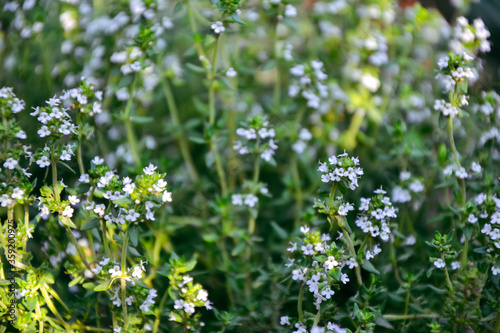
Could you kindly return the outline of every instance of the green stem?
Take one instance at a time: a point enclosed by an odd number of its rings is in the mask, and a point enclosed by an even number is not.
[[[294,153],[291,160],[291,173],[295,190],[296,209],[296,213],[294,221],[294,230],[298,227],[300,220],[300,214],[303,208],[303,196],[301,182],[298,167],[297,157]]]
[[[44,286],[39,290],[41,291],[47,306],[56,317],[59,321],[61,325],[62,325],[68,330],[69,330],[69,326],[67,322],[66,323],[57,310],[50,297],[50,296]]]
[[[356,259],[357,259],[357,255],[354,246],[352,239],[351,239],[349,234],[343,226],[341,226],[342,231],[348,245],[348,248],[351,255]],[[355,272],[358,284],[361,286],[362,284],[362,280],[360,267],[359,263],[355,268]]]
[[[457,150],[455,145],[453,133],[453,118],[449,116],[448,123],[448,131],[450,142],[451,147],[453,152],[455,161],[458,169],[461,169],[461,165],[459,159]],[[466,204],[466,193],[465,180],[462,178],[460,178],[459,181],[461,189],[461,208],[465,208]],[[466,236],[461,260],[461,269],[465,269],[467,264],[468,248],[468,240]]]
[[[26,203],[24,206],[24,219],[25,229],[29,239],[29,237],[28,232],[29,234],[29,207]],[[26,245],[27,247],[28,238],[23,244],[23,249],[26,250]]]
[[[136,77],[133,82],[131,87],[129,99],[127,103],[126,108],[123,114],[123,121],[125,126],[127,139],[130,147],[132,156],[136,165],[138,169],[142,168],[141,161],[137,149],[137,140],[136,140],[131,120],[130,119],[130,112],[132,104],[134,91],[135,87]]]
[[[212,70],[210,78],[209,93],[209,124],[214,126],[215,122],[215,85],[216,69],[217,55],[219,43],[220,38],[216,38],[214,50],[213,55],[212,66]]]
[[[101,219],[101,225],[103,237],[103,242],[105,250],[106,256],[109,258],[111,258],[111,254],[108,242],[107,236],[107,232],[106,223],[104,219]]]
[[[189,146],[185,137],[180,130],[176,136],[178,141],[182,156],[186,164],[188,172],[193,182],[196,183],[199,181],[199,177],[198,173],[194,164],[189,150]],[[167,77],[162,82],[163,89],[165,94],[173,125],[178,129],[182,129],[182,126],[172,90]]]
[[[82,251],[80,246],[76,240],[70,228],[66,225],[64,225],[65,228],[69,236],[71,241],[75,247],[80,258],[87,269],[87,270],[91,271],[90,265],[89,265],[83,252]]]
[[[318,311],[315,317],[312,327],[314,327],[318,325],[320,318],[320,311]]]
[[[157,333],[158,327],[159,329],[160,320],[162,312],[162,309],[168,297],[168,288],[167,288],[164,293],[161,300],[159,305],[158,310],[159,315],[156,317],[152,333]]]
[[[121,258],[121,268],[122,272],[121,283],[121,290],[122,306],[124,325],[123,330],[127,332],[129,324],[127,312],[126,295],[126,282],[125,278],[126,274],[126,260],[127,256],[128,236],[128,225],[124,235],[123,244]]]
[[[407,315],[389,314],[383,315],[383,318],[389,321],[403,320],[416,319],[430,319],[439,318],[440,316],[441,315],[435,313],[432,313],[428,314],[413,314]]]
[[[390,238],[389,243],[389,250],[390,260],[392,264],[395,277],[399,284],[401,285],[404,283],[403,282],[400,277],[399,273],[399,269],[397,263],[395,255],[394,245],[392,240]]]
[[[444,272],[448,288],[449,288],[452,293],[454,290],[454,289],[451,282],[446,265],[444,268]],[[443,261],[444,263],[445,259],[444,256],[444,252],[441,253],[441,258]]]
[[[303,322],[303,311],[302,306],[303,298],[305,283],[303,283],[300,290],[299,294],[297,307],[298,307],[299,322]]]

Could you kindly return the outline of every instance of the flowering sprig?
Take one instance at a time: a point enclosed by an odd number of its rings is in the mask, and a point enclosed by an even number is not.
[[[212,309],[212,303],[208,298],[208,292],[198,283],[194,283],[194,279],[186,273],[192,270],[196,264],[195,258],[187,262],[184,258],[178,256],[173,252],[168,265],[159,273],[168,277],[169,281],[169,288],[165,291],[165,295],[160,307],[161,309],[166,295],[168,294],[173,302],[173,308],[170,312],[169,320],[175,322],[180,323],[188,332],[198,332],[205,325],[201,320],[201,314],[196,312],[196,308],[204,307],[208,310]]]
[[[385,196],[386,192],[380,188],[374,191],[375,195],[371,198],[361,198],[361,205],[358,207],[361,214],[357,216],[356,225],[365,233],[369,233],[374,238],[379,237],[384,242],[390,241],[391,233],[391,221],[397,217],[397,209],[393,207],[389,197]]]
[[[431,271],[435,268],[443,269],[445,276],[447,285],[452,293],[454,289],[452,284],[448,273],[447,262],[448,261],[457,257],[457,253],[452,247],[449,243],[453,240],[454,229],[447,234],[443,235],[438,231],[436,231],[434,239],[430,242],[426,242],[426,244],[438,250],[441,256],[437,258],[433,257],[430,258],[430,262],[433,263],[433,267],[428,270]],[[455,265],[455,269],[460,267]]]
[[[233,149],[241,155],[252,154],[260,156],[264,160],[274,165],[275,163],[273,156],[278,147],[275,138],[276,134],[274,129],[269,127],[269,123],[264,117],[252,117],[248,123],[243,123],[244,127],[241,127],[236,130],[236,134],[241,138],[233,142]]]
[[[314,109],[318,109],[322,100],[329,96],[328,88],[324,83],[328,77],[323,71],[324,62],[317,60],[313,60],[309,63],[301,64],[295,66],[290,69],[290,73],[294,79],[293,83],[289,87],[288,93],[290,97],[295,97],[299,95],[305,99],[307,107]]]

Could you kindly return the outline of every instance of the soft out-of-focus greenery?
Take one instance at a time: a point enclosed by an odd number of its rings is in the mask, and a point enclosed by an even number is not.
[[[342,332],[341,327],[353,332],[392,331],[423,332],[500,331],[499,241],[482,229],[500,224],[493,222],[499,210],[498,194],[500,98],[492,91],[488,64],[483,62],[475,23],[449,25],[438,12],[415,4],[405,8],[390,0],[278,1],[49,1],[38,0],[2,3],[0,39],[0,87],[6,86],[26,104],[23,112],[11,112],[11,94],[2,95],[2,195],[3,232],[2,285],[7,285],[8,219],[13,217],[17,223],[16,254],[17,321],[13,326],[21,331],[218,332]],[[50,114],[56,111],[46,101],[76,87],[88,100],[65,96],[70,119],[79,127],[73,134],[40,136],[41,125],[31,107],[42,107]],[[329,164],[328,157],[344,154],[359,158],[359,187],[350,188],[346,179],[323,183],[318,161]],[[397,208],[397,217],[387,220],[391,236],[384,240],[359,228],[356,217],[384,206]],[[324,269],[321,279],[336,293],[315,308],[310,275]],[[474,73],[443,94],[443,84],[458,66]],[[113,169],[115,178],[102,188],[119,191],[125,198],[108,199],[96,184]],[[106,222],[95,206],[101,204],[115,218],[139,212],[138,221]],[[314,250],[314,257],[304,254],[307,244],[318,244],[322,233],[330,234],[331,249]],[[15,156],[32,175],[13,177],[6,161]],[[457,116],[448,116],[434,105],[437,99],[457,108]],[[0,329],[10,332],[7,307],[2,306]],[[74,145],[70,161],[60,159],[67,144]],[[154,202],[155,220],[147,218],[146,202]],[[168,189],[150,191],[164,176]],[[30,144],[34,157],[30,160],[19,147]],[[360,198],[372,198],[372,207],[360,209]],[[13,298],[5,288],[0,296],[4,306]],[[15,137],[17,123],[27,133],[27,139]],[[52,164],[41,169],[38,162],[45,153]],[[15,199],[15,188],[25,188],[25,198]],[[305,281],[298,279],[295,270],[307,268]],[[440,67],[437,61],[447,54],[453,60]],[[75,209],[71,220],[65,219],[64,208]],[[356,162],[340,156],[346,170]],[[125,176],[137,186],[127,193]],[[90,186],[82,182],[81,174],[90,174]],[[68,195],[76,195],[81,202],[72,204]],[[51,211],[43,218],[42,202]],[[462,37],[470,27],[472,41]],[[468,178],[457,175],[463,165]],[[133,297],[132,305],[124,306],[126,297]],[[131,270],[120,276],[122,266]],[[372,192],[382,187],[386,194]],[[383,203],[385,194],[393,203]],[[102,111],[93,110],[96,102]]]

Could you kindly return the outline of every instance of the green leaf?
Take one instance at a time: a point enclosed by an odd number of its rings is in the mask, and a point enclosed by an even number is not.
[[[276,232],[280,238],[285,239],[288,237],[287,232],[276,223],[277,222],[272,221],[271,224],[271,225]]]
[[[68,285],[70,287],[72,287],[78,284],[84,280],[85,279],[81,276],[78,276],[72,280]]]
[[[246,22],[245,22],[241,19],[237,13],[233,13],[231,16],[233,20],[237,23],[241,24],[242,25],[246,25]]]
[[[464,235],[466,236],[468,240],[470,240],[472,236],[473,228],[471,225],[468,225],[463,228]]]
[[[69,217],[65,217],[61,216],[60,221],[65,225],[73,229],[77,229],[77,227]]]
[[[465,94],[467,94],[468,89],[468,85],[466,81],[458,83],[458,88]]]
[[[388,329],[394,329],[394,328],[384,317],[380,316],[375,319],[375,323],[378,325]]]
[[[100,220],[95,217],[93,217],[87,221],[80,227],[80,231],[83,231],[92,229],[98,227],[100,223]]]
[[[134,225],[131,225],[128,231],[129,239],[132,245],[135,247],[139,244],[138,243],[139,234],[141,230],[140,226],[136,224],[132,224]]]
[[[225,76],[222,76],[217,79],[220,81],[227,87],[231,90],[233,91],[237,91],[236,90]]]
[[[275,67],[276,65],[276,61],[274,60],[270,60],[262,67],[262,71],[266,71],[271,69]]]
[[[206,144],[206,140],[202,137],[196,136],[190,136],[189,135],[188,140],[199,144]]]
[[[97,286],[92,282],[88,282],[86,283],[85,283],[81,286],[86,289],[95,290],[93,289]]]
[[[473,252],[482,254],[486,254],[488,249],[488,247],[479,247],[481,248],[477,248],[473,250]]]
[[[134,247],[128,246],[128,252],[132,255],[138,257],[142,257],[142,256]]]
[[[236,256],[241,253],[245,249],[246,245],[244,242],[240,242],[231,252],[232,257],[233,256]]]
[[[362,268],[369,272],[379,275],[380,273],[372,264],[372,263],[367,260],[365,260],[362,265]]]
[[[190,70],[196,73],[206,73],[206,72],[205,68],[189,63],[186,63],[186,67]]]
[[[98,285],[94,288],[94,291],[103,291],[108,290],[111,286],[113,282],[116,279],[113,279],[106,281]]]
[[[437,288],[434,286],[430,284],[429,284],[426,286],[435,292],[439,294],[446,294],[446,290],[445,289],[441,289]]]
[[[76,174],[76,171],[73,169],[67,164],[64,162],[60,161],[58,162],[69,170],[74,174]]]
[[[119,199],[113,200],[113,203],[121,206],[126,205],[129,203],[130,203],[131,200],[127,198],[123,198]]]
[[[220,236],[215,233],[206,233],[208,234],[203,234],[202,237],[204,241],[209,243],[213,243],[217,241],[218,241],[219,237]]]

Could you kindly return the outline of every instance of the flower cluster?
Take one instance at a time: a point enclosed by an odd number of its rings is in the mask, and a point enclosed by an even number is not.
[[[481,18],[476,18],[471,26],[466,17],[461,16],[456,19],[456,24],[453,29],[454,38],[449,43],[449,47],[456,53],[460,53],[467,51],[477,54],[478,51],[483,52],[490,52],[491,48],[490,42],[487,40],[490,36],[490,32],[489,32]]]
[[[169,320],[180,323],[190,332],[198,332],[205,324],[200,320],[201,314],[196,312],[196,308],[203,307],[211,311],[213,303],[208,298],[208,293],[199,283],[195,283],[192,277],[186,273],[194,268],[196,261],[191,260],[187,262],[182,258],[180,258],[173,254],[170,261],[168,276],[170,285],[169,289],[169,293],[173,298],[173,309],[170,313]]]
[[[33,189],[33,186],[29,179],[31,175],[28,171],[28,167],[22,168],[25,158],[30,162],[31,155],[30,146],[24,145],[21,140],[27,139],[26,131],[22,130],[14,115],[23,111],[25,107],[25,103],[14,95],[12,88],[2,88],[0,91],[0,111],[3,121],[0,125],[0,141],[5,149],[1,155],[0,166],[0,207],[13,207],[16,202],[20,204],[29,204],[31,200],[29,196]]]
[[[322,173],[321,178],[322,183],[337,183],[352,190],[358,187],[358,180],[363,173],[362,168],[358,166],[359,164],[359,159],[355,157],[349,157],[347,153],[344,153],[337,156],[331,156],[328,160],[328,162],[320,162],[318,170]]]
[[[386,242],[390,239],[391,231],[391,220],[397,217],[396,210],[392,204],[389,197],[385,196],[386,192],[380,188],[374,191],[375,195],[371,198],[361,198],[361,203],[359,207],[361,214],[357,216],[356,225],[365,233],[369,233],[374,238],[379,237],[382,241]]]
[[[295,66],[290,69],[290,73],[294,79],[293,83],[289,87],[288,93],[290,97],[295,97],[300,94],[307,102],[306,105],[311,108],[316,109],[320,108],[321,101],[328,97],[328,87],[324,83],[328,76],[323,71],[324,63],[318,60],[313,60],[309,63],[301,64]]]
[[[278,148],[275,138],[276,134],[274,129],[269,127],[269,123],[264,117],[258,116],[250,119],[249,123],[242,123],[243,127],[241,127],[236,130],[236,134],[241,138],[233,142],[233,149],[242,155],[251,154],[258,155],[263,159],[268,162],[274,163],[273,155]]]
[[[416,177],[412,177],[411,173],[407,171],[401,171],[399,177],[399,184],[392,189],[392,202],[397,203],[412,203],[413,210],[418,210],[422,202],[422,195],[425,189],[422,179]]]
[[[334,294],[336,289],[339,289],[341,284],[347,284],[350,280],[347,273],[342,271],[344,268],[352,269],[358,265],[355,259],[344,253],[342,249],[337,248],[335,241],[332,241],[331,236],[326,233],[321,234],[320,230],[316,229],[311,230],[308,226],[302,226],[300,229],[304,236],[297,242],[290,242],[290,247],[286,250],[297,258],[288,258],[289,262],[285,265],[291,269],[292,280],[303,282],[303,287],[308,289],[315,299],[314,304],[318,311],[322,303],[331,300]],[[282,319],[282,324],[291,325],[288,316],[286,320]],[[299,326],[303,326],[303,323],[296,321]]]

